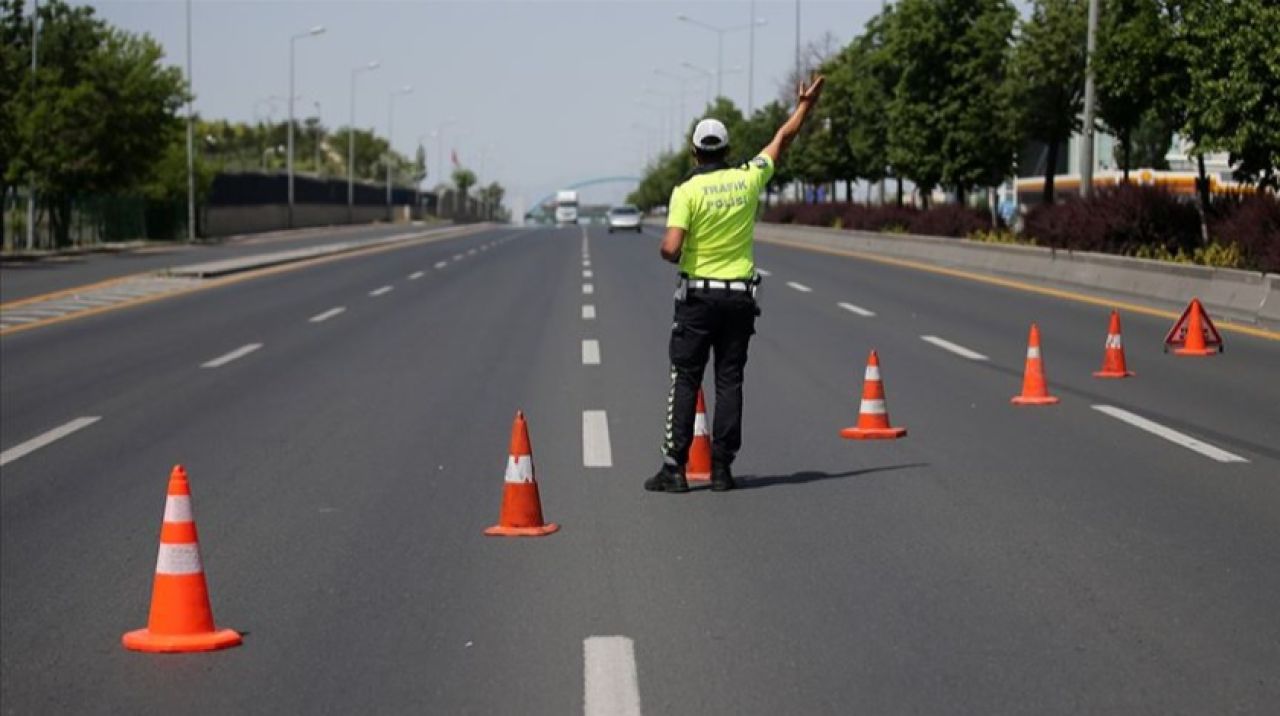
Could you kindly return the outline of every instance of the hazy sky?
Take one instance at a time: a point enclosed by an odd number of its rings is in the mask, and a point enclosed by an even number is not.
[[[193,70],[197,112],[206,117],[251,121],[272,111],[268,97],[277,96],[273,117],[280,122],[287,113],[289,36],[323,24],[326,34],[297,41],[296,115],[314,117],[317,100],[326,127],[348,124],[351,69],[377,58],[382,66],[358,80],[356,124],[386,134],[389,92],[410,83],[414,93],[395,99],[394,146],[411,155],[419,139],[450,118],[458,122],[444,131],[445,173],[450,149],[485,180],[498,179],[527,205],[569,182],[597,177],[637,175],[668,118],[668,102],[644,88],[678,95],[680,82],[654,74],[657,66],[693,78],[686,83],[685,120],[703,105],[706,82],[680,64],[685,61],[715,69],[717,34],[676,20],[678,13],[718,26],[743,26],[750,22],[749,1],[678,2],[618,0],[572,2],[535,0],[443,2],[370,0],[195,0],[193,8]],[[794,61],[795,0],[756,0],[756,16],[767,22],[756,29],[755,102],[757,106],[778,96],[779,82]],[[112,24],[156,37],[176,65],[185,62],[185,3],[181,0],[100,0],[89,3]],[[881,0],[802,0],[801,37],[804,42],[830,32],[847,42],[881,6]],[[724,93],[743,107],[747,100],[748,33],[744,30],[724,34]],[[584,192],[583,201],[614,201],[631,189],[623,184]],[[435,141],[424,136],[432,184],[438,179]],[[637,99],[662,108],[638,106]]]

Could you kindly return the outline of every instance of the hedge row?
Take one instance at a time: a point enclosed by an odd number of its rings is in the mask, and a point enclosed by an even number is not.
[[[1154,187],[1123,186],[1099,192],[1087,200],[1074,198],[1058,203],[1033,207],[1024,217],[1021,240],[1055,248],[1139,256],[1158,256],[1180,261],[1204,263],[1280,273],[1280,199],[1268,193],[1215,197],[1206,220],[1213,247],[1202,243],[1200,213],[1196,202]],[[764,221],[876,231],[899,232],[951,237],[973,237],[991,229],[987,212],[949,204],[925,210],[907,207],[828,203],[824,204],[782,204],[765,211]]]
[[[956,205],[945,205],[926,210],[907,206],[885,205],[867,205],[845,202],[812,204],[791,203],[775,205],[764,212],[763,220],[767,222],[832,227],[856,230],[907,233],[961,238],[991,228],[990,215],[986,212]]]

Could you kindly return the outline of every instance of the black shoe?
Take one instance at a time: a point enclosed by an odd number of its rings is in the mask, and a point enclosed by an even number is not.
[[[718,492],[728,491],[735,488],[736,484],[731,473],[729,466],[713,463],[712,469],[710,490]]]
[[[684,493],[689,491],[684,469],[665,465],[652,477],[644,482],[644,489],[648,491],[659,492]]]

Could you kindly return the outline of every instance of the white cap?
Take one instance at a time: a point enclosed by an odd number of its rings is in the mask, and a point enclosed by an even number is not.
[[[693,146],[701,150],[713,151],[727,147],[730,143],[727,129],[723,123],[716,119],[709,118],[699,121],[694,130],[692,140]]]

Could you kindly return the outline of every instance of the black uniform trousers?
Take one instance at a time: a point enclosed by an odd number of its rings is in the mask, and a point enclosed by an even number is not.
[[[669,350],[671,366],[671,387],[669,392],[663,451],[666,465],[685,466],[693,435],[697,395],[709,356],[714,351],[715,393],[716,397],[712,437],[712,462],[729,466],[741,445],[742,387],[749,342],[759,313],[755,300],[748,292],[719,289],[689,289],[684,300],[676,301]]]

